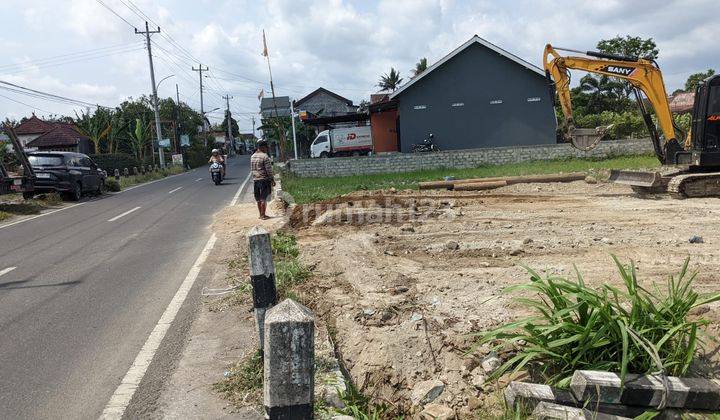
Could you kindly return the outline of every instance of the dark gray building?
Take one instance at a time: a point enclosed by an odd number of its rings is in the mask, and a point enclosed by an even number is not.
[[[441,150],[463,149],[520,145],[551,144],[556,142],[556,118],[547,80],[542,70],[481,38],[476,35],[465,43],[391,94],[390,98],[399,100],[399,140],[402,153],[410,151],[412,144],[421,142],[430,133],[434,134],[434,141]]]
[[[354,105],[352,101],[322,87],[320,87],[304,97],[294,102],[295,109],[299,111],[306,111],[317,116],[333,116],[344,115],[356,112],[358,107]]]

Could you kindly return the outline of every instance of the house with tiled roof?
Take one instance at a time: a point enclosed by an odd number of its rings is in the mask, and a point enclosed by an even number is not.
[[[91,153],[90,141],[88,137],[82,134],[71,124],[58,123],[49,131],[42,134],[33,140],[27,143],[26,148],[34,148],[43,151],[67,151],[83,153]]]
[[[33,114],[30,118],[24,119],[15,129],[15,131],[21,144],[25,146],[31,141],[54,128],[53,124],[40,119]]]
[[[23,147],[47,151],[69,151],[83,153],[91,153],[92,150],[89,138],[81,133],[74,124],[62,122],[53,122],[45,121],[37,117],[33,114],[30,118],[24,120],[14,129]]]
[[[305,111],[312,114],[320,116],[332,116],[345,115],[357,112],[358,107],[352,103],[353,101],[320,86],[312,92],[294,102],[294,109],[300,111]]]

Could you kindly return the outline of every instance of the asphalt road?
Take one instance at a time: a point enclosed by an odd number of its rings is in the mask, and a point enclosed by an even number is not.
[[[228,161],[228,178],[222,186],[215,186],[211,183],[207,169],[203,168],[98,199],[87,199],[80,205],[28,221],[0,228],[0,418],[98,418],[208,240],[213,213],[230,203],[248,174],[248,156],[239,156]],[[196,301],[189,299],[185,305],[193,305]]]

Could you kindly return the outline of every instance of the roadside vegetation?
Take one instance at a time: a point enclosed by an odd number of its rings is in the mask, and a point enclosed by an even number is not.
[[[121,177],[117,191],[136,185],[164,178],[168,176],[178,174],[184,172],[184,167],[174,165],[157,171],[146,172],[145,174],[132,175],[127,177]],[[115,188],[113,184],[117,183],[117,181],[109,176],[107,180],[108,182],[106,185],[109,191],[114,191],[110,188]]]
[[[621,289],[605,283],[599,289],[588,286],[578,271],[575,281],[553,276],[544,277],[529,268],[531,282],[509,287],[505,291],[523,293],[514,299],[518,304],[534,310],[535,315],[506,324],[492,331],[480,333],[478,344],[495,343],[495,349],[516,347],[518,352],[493,373],[492,380],[510,371],[516,372],[525,369],[545,383],[566,388],[575,370],[597,370],[619,372],[623,377],[628,373],[645,373],[661,371],[671,376],[684,376],[694,360],[697,348],[703,344],[701,330],[708,322],[703,319],[691,319],[689,311],[720,299],[720,294],[702,297],[691,287],[697,273],[688,273],[688,258],[676,276],[670,276],[664,284],[642,285],[638,280],[636,267],[632,264],[628,266],[613,258],[623,284]]]
[[[656,157],[652,155],[639,155],[637,156],[622,156],[600,160],[596,159],[566,159],[546,161],[537,161],[499,165],[488,165],[466,169],[437,169],[404,173],[374,174],[342,177],[320,178],[302,178],[294,176],[288,172],[283,174],[283,189],[290,194],[299,205],[328,199],[359,190],[394,189],[417,189],[418,182],[440,180],[449,176],[459,179],[558,173],[563,172],[586,172],[591,174],[610,169],[646,169],[660,167]]]
[[[295,236],[287,232],[279,231],[273,234],[271,238],[275,268],[276,284],[279,302],[286,298],[292,298],[299,301],[296,296],[292,293],[291,288],[304,282],[310,277],[311,273],[309,269],[299,261],[299,250]]]
[[[12,194],[4,196],[0,199],[0,222],[8,220],[14,216],[23,215],[31,215],[38,214],[43,210],[55,207],[62,202],[62,198],[55,193],[40,195],[31,200],[24,200],[20,194]]]
[[[259,406],[262,404],[263,376],[263,361],[258,350],[232,366],[226,371],[222,380],[214,384],[213,388],[220,393],[234,405],[239,407],[244,406]]]

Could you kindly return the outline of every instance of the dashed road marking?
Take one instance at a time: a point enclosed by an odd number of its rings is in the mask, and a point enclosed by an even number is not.
[[[141,208],[140,206],[139,206],[132,209],[118,215],[108,220],[108,222],[112,222],[117,220],[137,210]]]
[[[0,276],[2,276],[16,269],[18,267],[9,267],[2,270],[0,270]]]
[[[181,185],[180,187],[178,187],[168,192],[168,194],[171,194],[183,188]]]

